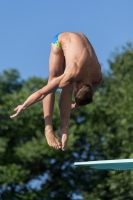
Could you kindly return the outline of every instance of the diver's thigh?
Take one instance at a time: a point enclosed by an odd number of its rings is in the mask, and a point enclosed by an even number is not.
[[[62,50],[58,49],[56,46],[52,46],[50,54],[49,63],[49,76],[54,77],[61,76],[59,75],[63,74],[65,67],[65,58]],[[55,53],[55,49],[56,47],[56,51]]]

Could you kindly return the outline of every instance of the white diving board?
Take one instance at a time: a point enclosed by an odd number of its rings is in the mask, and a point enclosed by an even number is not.
[[[74,165],[78,167],[80,166],[81,167],[85,166],[91,168],[91,169],[106,170],[133,170],[133,159],[118,159],[116,160],[107,160],[95,161],[79,162],[75,162]]]

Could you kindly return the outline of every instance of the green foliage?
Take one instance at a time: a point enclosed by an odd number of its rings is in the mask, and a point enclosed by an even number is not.
[[[132,80],[133,72],[133,48],[131,44],[127,44],[120,52],[116,51],[113,56],[109,61],[110,71],[104,75],[103,82],[94,97],[94,103],[71,112],[68,147],[64,153],[60,150],[55,150],[48,146],[43,133],[44,129],[44,124],[42,108],[42,103],[37,103],[26,110],[19,118],[11,120],[9,117],[13,112],[14,107],[21,103],[32,93],[46,84],[47,80],[35,77],[31,78],[26,81],[22,81],[17,70],[4,71],[0,76],[0,166],[0,192],[2,200],[34,200],[38,199],[43,200],[59,199],[70,200],[74,199],[75,195],[81,195],[83,200],[129,200],[133,198],[133,194],[132,190],[133,184],[133,171],[104,171],[94,170],[84,167],[80,168],[74,167],[73,163],[81,161],[109,159],[129,158],[133,158],[133,127],[132,118],[133,108],[132,104],[133,100]],[[59,113],[57,100],[60,94],[57,91],[53,120],[55,135],[59,126]]]

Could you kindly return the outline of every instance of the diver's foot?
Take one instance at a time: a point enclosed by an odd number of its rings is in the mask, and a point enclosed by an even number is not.
[[[63,130],[59,129],[57,133],[60,138],[61,138],[62,142],[62,151],[65,151],[67,147],[68,135],[68,131],[67,130]]]
[[[61,142],[56,138],[54,134],[52,129],[50,128],[45,128],[45,134],[48,145],[56,149],[58,149],[62,148]]]

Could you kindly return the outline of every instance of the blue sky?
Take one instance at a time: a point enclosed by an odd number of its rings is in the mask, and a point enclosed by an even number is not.
[[[81,32],[85,34],[93,45],[99,60],[102,65],[103,71],[108,69],[108,65],[107,61],[110,57],[111,53],[114,52],[115,48],[123,46],[129,41],[133,43],[133,0],[55,0],[1,0],[0,3],[0,73],[5,69],[14,68],[18,69],[22,78],[26,79],[30,77],[35,76],[46,78],[48,77],[48,64],[51,41],[55,34],[66,31]]]

